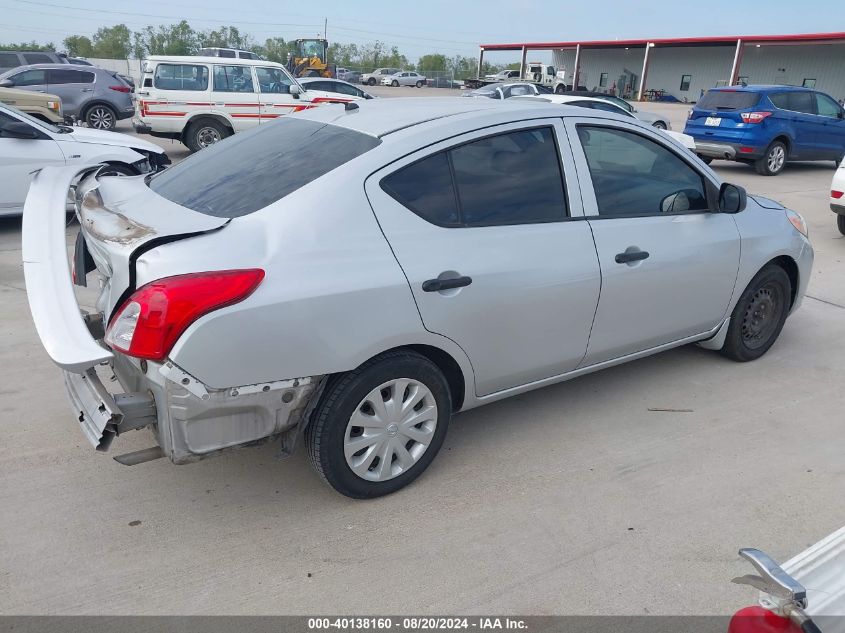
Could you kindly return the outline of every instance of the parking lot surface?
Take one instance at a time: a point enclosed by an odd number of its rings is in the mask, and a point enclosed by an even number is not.
[[[845,315],[845,243],[826,204],[833,164],[792,164],[777,178],[764,178],[745,165],[716,161],[712,165],[722,177],[804,213],[816,252],[814,272],[803,307],[788,320],[779,341],[762,360],[740,365],[697,347],[682,348],[476,409],[455,418],[439,457],[417,482],[393,495],[370,501],[352,501],[335,493],[315,476],[303,451],[286,461],[276,460],[277,445],[237,451],[185,467],[160,460],[128,468],[89,447],[69,409],[61,376],[39,344],[28,310],[20,259],[20,219],[0,220],[0,390],[5,435],[0,450],[0,612],[7,614],[370,614],[374,613],[641,614],[727,614],[755,600],[753,591],[730,584],[730,578],[751,571],[736,557],[737,548],[754,545],[782,561],[845,524],[842,436]],[[143,449],[153,444],[145,431],[118,437],[111,454]],[[670,113],[674,129],[682,130],[686,107],[643,104]],[[163,141],[175,160],[185,156],[181,145]],[[435,91],[385,88],[379,91],[416,95]]]

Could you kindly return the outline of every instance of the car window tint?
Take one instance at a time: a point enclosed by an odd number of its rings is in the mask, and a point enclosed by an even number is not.
[[[440,152],[429,157],[405,167],[385,178],[381,182],[382,189],[399,202],[427,221],[442,226],[458,226],[459,218],[456,199],[453,186],[448,156],[447,152]]]
[[[361,96],[361,91],[353,86],[340,82],[331,82],[331,90],[335,92],[352,96]]]
[[[746,91],[730,90],[710,90],[697,102],[697,107],[701,109],[722,110],[730,111],[744,109],[752,107],[756,105],[760,98],[760,93]]]
[[[788,109],[797,112],[809,114],[816,114],[814,94],[809,92],[792,92],[788,94]]]
[[[159,64],[156,68],[154,78],[154,87],[160,89],[174,90],[201,91],[208,90],[208,68],[203,65],[181,64]]]
[[[84,72],[77,70],[53,69],[48,71],[48,84],[55,84],[89,83],[93,83],[94,78],[94,74],[89,72]]]
[[[815,96],[817,105],[817,113],[822,116],[834,117],[838,117],[843,109],[834,100],[826,95],[817,93]]]
[[[705,211],[708,207],[703,177],[688,164],[672,151],[660,144],[636,133],[609,127],[588,126],[578,125],[578,133],[587,161],[597,201],[599,214],[614,216],[658,214],[668,212]]]
[[[260,92],[265,93],[279,93],[288,94],[291,83],[290,79],[281,69],[266,67],[256,67],[256,74]]]
[[[251,68],[243,66],[214,66],[213,71],[213,90],[223,92],[245,92],[249,93],[254,92],[253,86]]]
[[[462,224],[469,226],[537,223],[561,220],[567,215],[561,170],[554,133],[550,128],[538,128],[497,135],[459,146],[450,151]]]
[[[0,68],[13,68],[19,66],[19,59],[16,53],[0,53]]]
[[[781,92],[783,93],[779,93],[769,94],[769,99],[773,104],[777,108],[786,110],[790,109],[788,101],[789,93]]]
[[[10,78],[14,81],[15,87],[20,86],[43,85],[47,83],[46,74],[46,70],[36,69],[21,72]]]
[[[225,141],[211,146],[153,177],[149,183],[151,189],[168,200],[201,213],[216,217],[233,218],[250,214],[271,204],[377,146],[382,142],[378,138],[342,127],[293,117],[282,117],[273,122],[235,135]]]
[[[24,61],[25,59],[26,64],[32,64],[53,63],[54,59],[50,55],[42,53],[23,53]]]
[[[234,58],[237,56],[235,52],[236,51],[231,50],[221,49],[217,52],[217,56],[224,58]]]

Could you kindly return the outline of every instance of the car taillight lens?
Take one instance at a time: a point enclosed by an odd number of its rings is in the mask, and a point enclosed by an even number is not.
[[[159,361],[164,360],[178,339],[191,324],[201,317],[215,310],[238,303],[251,295],[265,277],[262,269],[247,269],[194,273],[164,278],[145,285],[132,294],[120,308],[108,326],[105,341],[111,348],[133,357]]]
[[[773,113],[765,111],[759,112],[744,112],[740,115],[744,123],[757,124],[762,122],[765,118],[769,117]]]
[[[841,199],[843,195],[843,191],[831,190],[831,198],[836,199]]]
[[[110,88],[108,89],[124,93],[128,93],[131,92],[131,88],[129,86],[121,85],[113,85],[108,87]]]

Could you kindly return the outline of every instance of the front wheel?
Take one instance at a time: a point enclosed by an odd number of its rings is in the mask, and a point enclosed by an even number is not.
[[[391,84],[393,88],[394,87],[399,87],[400,84],[399,83],[397,80],[393,80]]]
[[[366,83],[370,86],[375,86],[376,84],[376,80],[372,77],[368,79]]]
[[[555,92],[557,94],[563,94],[565,91],[565,86],[564,86],[560,84],[557,87],[556,85]]]
[[[774,141],[766,150],[763,156],[755,161],[755,169],[759,175],[774,176],[780,174],[786,164],[787,152],[786,147],[782,141]]]
[[[85,116],[85,121],[89,128],[104,130],[111,130],[115,127],[117,119],[116,115],[113,109],[108,106],[102,105],[95,105],[87,110]]]
[[[661,121],[657,121],[653,123],[653,127],[657,129],[663,130],[667,130],[667,126],[665,122]]]
[[[721,351],[723,355],[740,362],[755,360],[765,354],[778,338],[790,309],[792,286],[789,277],[780,266],[769,264],[757,273],[744,291],[732,313],[725,343]]]
[[[841,234],[845,235],[845,215],[837,215],[837,227]]]
[[[421,81],[417,81],[415,85],[416,85],[417,88],[422,88],[423,86],[423,82]]]
[[[340,493],[353,498],[372,498],[395,492],[410,483],[424,471],[435,457],[444,440],[451,415],[451,396],[447,382],[438,367],[427,358],[410,351],[387,352],[342,376],[333,378],[322,395],[305,435],[312,464],[322,478]]]

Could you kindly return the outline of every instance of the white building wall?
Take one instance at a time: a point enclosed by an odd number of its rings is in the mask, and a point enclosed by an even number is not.
[[[761,46],[758,48],[752,44],[745,47],[740,67],[739,76],[746,77],[749,84],[781,84],[801,86],[805,79],[816,79],[815,88],[829,94],[838,100],[845,98],[845,44]]]
[[[736,46],[656,47],[651,49],[649,56],[649,68],[646,81],[646,89],[662,90],[682,101],[694,102],[698,100],[702,93],[715,86],[721,81],[723,85],[729,82]],[[681,91],[682,75],[691,75],[691,81],[688,90]]]
[[[621,92],[620,78],[626,74],[632,74],[635,79],[632,90],[636,91],[639,85],[639,80],[642,68],[644,48],[633,48],[629,49],[581,49],[579,84],[588,90],[609,91],[613,85],[617,83],[616,90],[617,94]],[[566,81],[570,83],[574,72],[575,50],[556,50],[553,54],[553,63],[558,70],[566,68]],[[602,73],[608,73],[606,86],[600,86]]]

